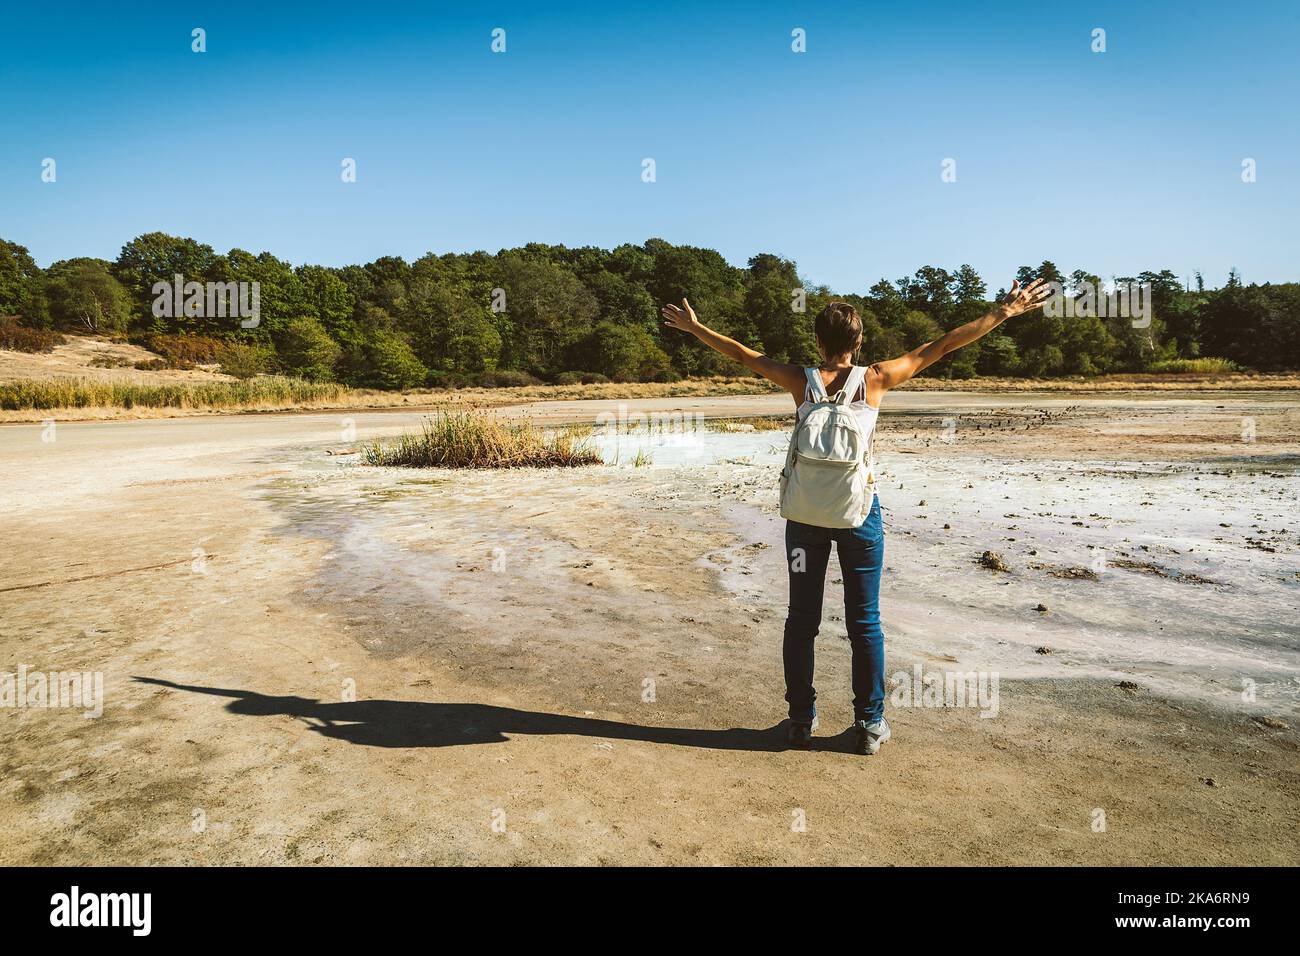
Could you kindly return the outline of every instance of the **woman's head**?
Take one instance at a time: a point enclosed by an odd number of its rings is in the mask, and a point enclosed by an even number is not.
[[[814,326],[818,347],[824,358],[828,359],[856,352],[861,345],[862,333],[862,325],[861,320],[855,308],[847,303],[841,302],[831,302],[822,309],[816,317]]]

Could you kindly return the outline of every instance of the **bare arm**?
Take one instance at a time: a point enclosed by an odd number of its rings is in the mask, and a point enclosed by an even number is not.
[[[802,400],[806,377],[803,368],[797,365],[778,362],[704,325],[699,321],[687,300],[683,299],[681,308],[670,304],[664,306],[661,312],[667,326],[688,332],[705,344],[726,357],[742,364],[758,374],[791,392],[797,402]]]
[[[898,358],[878,363],[871,367],[876,371],[882,392],[901,385],[948,354],[977,340],[1010,318],[1038,307],[1052,294],[1052,287],[1043,285],[1044,279],[1038,279],[1013,292],[1012,296],[984,316],[954,329],[931,342],[926,343]]]

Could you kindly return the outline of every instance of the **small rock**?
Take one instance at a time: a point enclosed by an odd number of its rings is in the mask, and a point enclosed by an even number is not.
[[[1042,603],[1040,603],[1034,607],[1034,610],[1040,613],[1047,613],[1049,610],[1048,606]]]
[[[1255,717],[1254,720],[1261,725],[1273,729],[1289,729],[1289,725],[1280,719],[1275,717],[1265,715]]]
[[[1003,557],[999,552],[991,551],[984,551],[979,560],[980,565],[990,570],[1002,572],[1007,572],[1010,570]]]
[[[1048,573],[1055,577],[1065,579],[1079,579],[1095,581],[1099,579],[1096,572],[1088,568],[1077,567],[1051,568]]]
[[[1040,646],[1035,649],[1035,653],[1041,655],[1046,655],[1052,653],[1051,648],[1046,646]]]
[[[1131,691],[1136,691],[1141,689],[1139,684],[1129,680],[1123,680],[1115,684],[1118,688]]]

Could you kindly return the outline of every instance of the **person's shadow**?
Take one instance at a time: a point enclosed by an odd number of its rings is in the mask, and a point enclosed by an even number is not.
[[[162,679],[136,676],[135,681],[179,690],[231,698],[225,709],[231,713],[252,716],[287,715],[303,720],[314,732],[354,744],[381,747],[431,747],[499,743],[509,740],[508,734],[572,735],[723,750],[774,752],[785,750],[785,721],[768,729],[703,729],[645,726],[617,721],[537,712],[484,704],[386,700],[328,703],[295,696],[270,696],[250,691],[180,684]],[[813,750],[847,751],[848,731],[835,738],[815,738]]]

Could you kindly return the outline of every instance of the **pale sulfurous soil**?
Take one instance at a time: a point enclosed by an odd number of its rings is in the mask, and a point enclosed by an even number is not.
[[[0,561],[0,670],[102,670],[106,701],[98,720],[73,709],[0,709],[0,863],[92,863],[810,863],[1293,864],[1300,862],[1297,593],[1296,447],[1300,416],[1291,393],[1144,400],[913,393],[889,397],[878,444],[889,556],[882,598],[891,674],[914,666],[1001,672],[997,716],[969,707],[890,707],[896,737],[871,759],[847,753],[848,674],[837,571],[832,560],[817,667],[822,726],[814,753],[782,752],[780,647],[785,581],[774,485],[783,432],[704,436],[680,466],[666,447],[649,467],[463,474],[367,469],[348,453],[362,440],[418,427],[414,413],[274,416],[59,425],[51,442],[40,425],[0,427],[5,515]],[[783,411],[776,398],[688,403],[699,412]],[[570,403],[552,416],[591,420],[605,405]],[[976,562],[983,549],[1000,550],[1011,571],[988,571]],[[1097,567],[1096,581],[1052,572]]]

